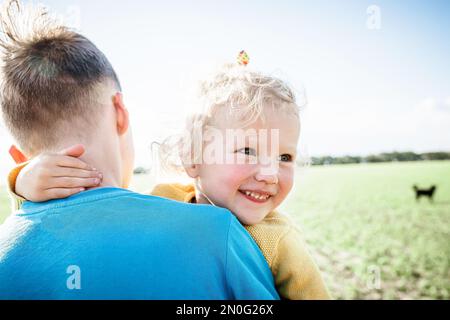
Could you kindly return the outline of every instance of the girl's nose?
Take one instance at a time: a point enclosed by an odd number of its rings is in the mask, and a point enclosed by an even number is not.
[[[277,184],[278,182],[278,168],[273,166],[268,167],[264,166],[266,167],[260,167],[256,175],[255,174],[255,179],[259,182],[264,182],[268,184]]]

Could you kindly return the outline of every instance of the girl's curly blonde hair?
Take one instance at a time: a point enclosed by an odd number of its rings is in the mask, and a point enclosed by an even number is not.
[[[208,78],[200,82],[199,99],[202,106],[202,111],[189,115],[186,120],[184,130],[181,134],[169,137],[160,144],[159,154],[163,167],[178,170],[182,169],[183,165],[198,164],[202,162],[202,138],[207,127],[212,125],[216,115],[226,107],[227,113],[242,128],[252,124],[259,119],[265,121],[264,107],[271,106],[277,110],[288,112],[295,117],[299,117],[299,110],[293,90],[283,81],[275,77],[252,70],[247,66],[235,64],[226,64]]]

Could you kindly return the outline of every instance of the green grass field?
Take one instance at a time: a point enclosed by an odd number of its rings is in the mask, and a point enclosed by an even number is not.
[[[450,161],[396,163],[361,165],[349,165],[303,168],[299,170],[295,189],[282,209],[297,221],[334,297],[341,299],[450,299]],[[435,183],[438,187],[433,204],[422,198],[417,204],[412,188],[413,183],[423,188]],[[3,190],[0,194],[0,224],[9,212],[9,201]],[[135,190],[143,191],[149,188],[152,183],[144,176],[139,176],[135,181]]]

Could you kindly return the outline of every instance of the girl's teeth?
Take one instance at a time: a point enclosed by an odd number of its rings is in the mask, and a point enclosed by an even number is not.
[[[270,196],[265,195],[261,195],[253,192],[247,191],[245,191],[245,194],[248,196],[250,196],[256,199],[260,200],[264,200],[268,198]]]

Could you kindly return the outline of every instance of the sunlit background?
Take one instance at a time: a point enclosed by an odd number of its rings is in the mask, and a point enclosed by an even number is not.
[[[140,1],[132,0],[125,2],[101,1],[48,1],[42,2],[95,42],[111,61],[121,80],[127,104],[131,111],[137,149],[137,165],[147,166],[150,159],[149,145],[180,128],[191,92],[198,78],[220,64],[234,61],[239,51],[244,49],[249,53],[251,67],[275,74],[286,80],[298,91],[306,90],[308,104],[303,113],[303,127],[300,150],[311,156],[324,155],[358,155],[394,151],[413,151],[417,152],[450,150],[450,61],[449,57],[450,3],[446,1],[235,1]],[[2,126],[0,145],[1,158],[0,173],[5,174],[5,166],[12,165],[6,153],[11,141]]]
[[[195,84],[204,74],[223,63],[234,62],[240,50],[245,49],[250,57],[250,67],[279,76],[295,88],[302,99],[305,91],[307,104],[302,113],[301,154],[308,156],[366,155],[397,151],[428,152],[450,150],[450,1],[355,0],[275,1],[125,1],[79,0],[67,1],[45,0],[44,4],[93,41],[110,59],[122,83],[125,101],[131,113],[137,156],[136,166],[149,167],[151,161],[150,144],[178,131],[183,122]],[[304,182],[285,206],[286,210],[296,212],[317,260],[335,298],[449,298],[450,216],[450,166],[448,161],[424,163],[337,166],[312,170],[299,179]],[[416,204],[411,187],[413,183],[439,184],[434,204],[425,199]],[[0,131],[0,175],[4,176],[13,163],[7,152],[12,141],[2,125]],[[138,183],[146,177],[137,177]]]

